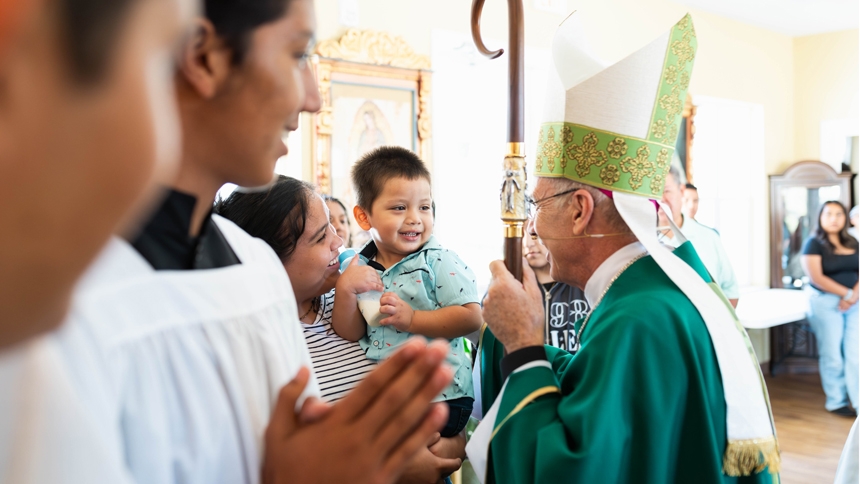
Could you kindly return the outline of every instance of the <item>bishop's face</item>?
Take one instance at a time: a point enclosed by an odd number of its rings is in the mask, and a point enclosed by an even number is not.
[[[571,225],[573,213],[569,198],[574,192],[546,199],[566,190],[558,189],[544,178],[539,177],[532,196],[538,202],[533,215],[527,226],[526,238],[531,234],[537,234],[546,251],[546,259],[550,266],[550,276],[556,281],[572,284],[576,282],[571,277],[573,273],[572,268],[576,267],[578,254],[582,252],[578,246],[583,239],[567,238],[574,235]]]

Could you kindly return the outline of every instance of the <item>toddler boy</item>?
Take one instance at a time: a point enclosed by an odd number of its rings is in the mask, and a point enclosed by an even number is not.
[[[384,360],[414,333],[430,338],[450,339],[451,349],[447,361],[454,372],[453,381],[437,399],[449,405],[449,422],[440,434],[446,437],[456,435],[466,426],[474,401],[470,358],[465,352],[462,337],[479,329],[482,321],[474,274],[455,253],[443,248],[433,236],[434,211],[429,172],[419,157],[410,151],[399,147],[385,146],[369,152],[353,166],[352,179],[357,199],[354,215],[359,226],[370,233],[371,239],[351,261],[337,282],[331,327],[344,339],[359,341],[369,359]],[[380,278],[385,291],[380,299],[380,313],[385,319],[366,321],[358,307],[356,296],[378,285]],[[358,265],[359,258],[368,265]]]

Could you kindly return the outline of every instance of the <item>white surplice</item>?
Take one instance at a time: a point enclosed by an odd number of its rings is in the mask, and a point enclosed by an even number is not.
[[[71,383],[54,340],[48,336],[41,336],[0,352],[0,484],[28,484],[131,483],[130,477],[124,467],[120,448],[100,431],[96,416],[81,398]]]
[[[284,266],[267,244],[248,235],[233,223],[216,215],[212,217],[242,264],[215,269],[180,271],[155,271],[127,242],[114,238],[80,285],[69,321],[59,336],[65,362],[71,371],[75,386],[100,416],[103,435],[118,435],[125,463],[137,483],[259,483],[264,433],[280,388],[292,378],[301,366],[312,367],[298,318],[295,298]],[[319,394],[313,378],[304,396]]]

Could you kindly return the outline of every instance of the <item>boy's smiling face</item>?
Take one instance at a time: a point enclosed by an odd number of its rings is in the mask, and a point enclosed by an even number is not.
[[[433,228],[432,198],[429,180],[422,177],[410,180],[402,177],[397,177],[386,180],[383,190],[373,202],[369,212],[357,206],[355,210],[355,217],[362,229],[369,231],[378,249],[377,261],[385,267],[395,264],[408,255],[418,251],[428,240],[432,234]]]

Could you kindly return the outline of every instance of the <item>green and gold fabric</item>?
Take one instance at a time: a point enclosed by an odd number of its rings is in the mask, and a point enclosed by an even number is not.
[[[614,483],[779,484],[779,475],[764,466],[749,476],[730,476],[723,472],[723,452],[727,445],[726,423],[727,413],[720,369],[708,331],[695,307],[649,256],[635,261],[611,286],[592,313],[576,355],[546,345],[550,366],[538,366],[514,373],[506,380],[491,440],[487,483]],[[501,392],[499,364],[504,349],[487,328],[481,338],[484,411]],[[674,251],[706,282],[711,279],[689,242]]]

